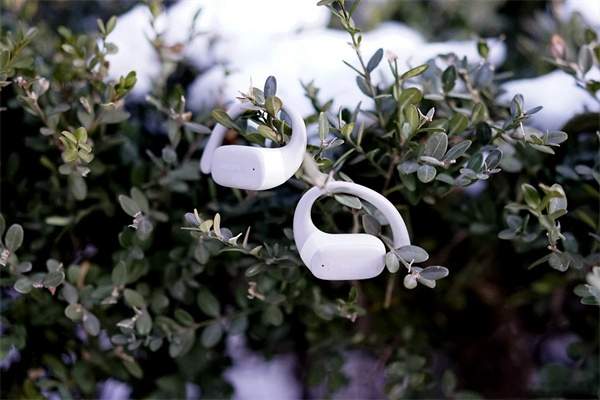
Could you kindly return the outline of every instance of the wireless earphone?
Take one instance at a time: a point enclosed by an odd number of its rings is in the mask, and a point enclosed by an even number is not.
[[[369,234],[329,234],[318,229],[312,221],[311,210],[313,203],[324,194],[341,193],[352,194],[371,203],[385,216],[391,227],[394,248],[410,245],[410,241],[406,226],[400,214],[390,201],[380,194],[368,188],[354,183],[338,181],[332,181],[321,187],[314,187],[307,191],[300,200],[295,211],[293,223],[293,230],[296,246],[303,261],[315,277],[327,280],[354,280],[371,278],[381,274],[385,265],[385,259],[386,249],[384,243],[378,238]]]
[[[302,117],[293,110],[283,105],[282,109],[288,115],[291,120],[292,133],[289,141],[285,146],[278,148],[264,148],[239,145],[229,145],[221,146],[227,128],[220,124],[215,126],[204,149],[200,163],[200,170],[206,174],[211,173],[214,181],[220,185],[233,188],[252,190],[266,190],[283,184],[296,172],[301,165],[307,144],[307,137],[306,128]],[[248,103],[235,103],[227,112],[232,119],[234,119],[253,106]]]

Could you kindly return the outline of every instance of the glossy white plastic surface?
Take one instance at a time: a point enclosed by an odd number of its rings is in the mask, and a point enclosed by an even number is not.
[[[334,193],[345,193],[354,195],[373,204],[385,217],[390,225],[393,236],[393,244],[395,248],[411,244],[408,233],[402,217],[392,203],[380,194],[364,186],[348,182],[329,182],[323,188],[315,187],[306,192],[297,205],[294,216],[293,229],[295,242],[302,260],[316,278],[328,280],[353,280],[373,278],[384,270],[386,249],[384,243],[375,236],[367,234],[332,234],[321,231],[312,223],[311,212],[312,206],[316,200],[323,195]]]
[[[285,146],[278,148],[265,148],[237,145],[229,145],[221,146],[227,128],[220,124],[215,126],[204,149],[200,163],[200,168],[203,173],[211,173],[215,182],[222,186],[250,190],[266,190],[283,184],[296,172],[301,165],[306,148],[307,142],[306,128],[302,117],[284,105],[282,108],[291,120],[292,133],[289,141]],[[227,112],[233,120],[251,107],[249,103],[235,103]]]

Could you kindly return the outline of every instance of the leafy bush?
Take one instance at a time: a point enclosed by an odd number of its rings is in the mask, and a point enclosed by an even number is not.
[[[347,382],[340,368],[347,350],[362,349],[378,359],[386,376],[386,393],[390,398],[483,395],[591,396],[597,392],[598,310],[584,305],[600,303],[598,212],[598,114],[577,115],[561,130],[541,132],[527,122],[540,108],[525,109],[523,96],[516,95],[508,105],[499,100],[501,74],[487,61],[489,49],[485,39],[477,43],[482,62],[473,62],[445,53],[425,64],[404,70],[393,54],[361,52],[362,35],[352,18],[359,2],[321,0],[347,34],[357,59],[344,61],[356,72],[356,84],[372,102],[336,111],[312,83],[304,85],[315,111],[305,120],[319,135],[308,148],[305,164],[286,185],[264,192],[248,192],[219,187],[198,171],[199,155],[210,127],[217,121],[230,128],[229,140],[243,139],[260,145],[284,143],[290,131],[281,113],[275,77],[240,96],[257,107],[234,122],[220,109],[195,115],[187,109],[184,89],[172,79],[186,65],[172,59],[161,40],[152,40],[164,70],[144,105],[124,102],[136,82],[135,70],[116,81],[109,80],[107,55],[119,51],[109,38],[117,19],[99,20],[95,33],[76,33],[62,26],[54,30],[18,26],[15,14],[3,30],[0,63],[2,90],[2,217],[0,221],[3,308],[1,358],[21,357],[3,372],[3,397],[33,398],[57,392],[64,398],[94,397],[99,383],[111,377],[131,383],[134,397],[184,397],[186,382],[198,383],[205,397],[227,397],[233,391],[222,375],[231,362],[225,352],[225,336],[244,334],[252,347],[268,354],[293,351],[300,355],[300,379],[309,386],[321,385],[331,394]],[[417,246],[390,250],[386,256],[387,273],[373,280],[337,283],[317,281],[301,263],[290,229],[294,207],[303,191],[328,179],[352,180],[381,192],[399,208]],[[328,232],[364,231],[386,238],[385,221],[371,205],[346,194],[319,201],[317,224]],[[553,39],[552,62],[572,75],[596,100],[599,87],[585,73],[599,62],[600,47],[595,31],[583,28],[580,38]],[[527,347],[534,343],[543,351],[546,341],[566,332],[576,336],[567,364],[539,358]],[[385,68],[392,71],[392,84],[378,83],[375,74]],[[557,51],[559,39],[576,49]],[[160,3],[150,4],[155,19],[160,14]]]

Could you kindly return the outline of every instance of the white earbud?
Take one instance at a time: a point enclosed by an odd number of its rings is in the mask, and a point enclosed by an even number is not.
[[[317,278],[328,280],[353,280],[373,278],[384,270],[386,249],[384,243],[378,238],[369,234],[329,234],[318,229],[312,221],[311,208],[316,199],[323,195],[333,193],[344,193],[354,195],[369,202],[377,208],[386,218],[391,227],[393,238],[393,246],[397,248],[410,244],[409,236],[404,222],[400,214],[390,201],[380,194],[364,186],[348,182],[335,181],[327,183],[323,188],[314,187],[307,191],[300,200],[295,211],[293,223],[293,230],[296,246],[304,263]]]
[[[266,190],[283,184],[296,172],[301,165],[307,144],[307,137],[306,128],[302,117],[293,110],[283,105],[282,109],[290,117],[292,133],[289,142],[285,146],[278,148],[265,148],[236,145],[220,146],[227,130],[221,123],[216,125],[211,134],[201,157],[200,166],[201,171],[206,174],[211,173],[214,181],[220,185],[234,188],[250,190]],[[233,120],[251,107],[250,103],[235,103],[227,112]]]

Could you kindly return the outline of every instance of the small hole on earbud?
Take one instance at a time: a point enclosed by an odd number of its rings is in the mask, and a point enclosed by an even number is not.
[[[252,171],[255,171],[255,168],[252,168]]]
[[[325,265],[323,264],[321,264],[321,267],[325,267]]]

